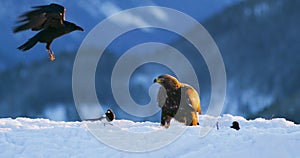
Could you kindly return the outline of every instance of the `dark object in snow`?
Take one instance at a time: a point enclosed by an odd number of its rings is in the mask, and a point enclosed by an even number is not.
[[[219,129],[219,122],[217,120],[216,125],[218,131]]]
[[[110,122],[114,120],[115,119],[115,115],[113,111],[111,110],[113,109],[108,109],[110,110],[107,110],[106,114],[105,112],[106,119],[109,123]]]
[[[115,119],[115,115],[112,109],[108,109],[106,113],[104,113],[106,114],[100,117],[101,118],[92,119],[88,119],[85,121],[102,121],[104,124],[105,126],[105,124],[110,122],[114,120]]]
[[[173,118],[182,123],[185,123],[185,125],[194,126],[199,125],[197,112],[201,115],[200,100],[199,95],[195,89],[191,86],[187,84],[181,83],[174,77],[167,74],[165,74],[158,77],[154,80],[154,83],[159,83],[161,86],[158,93],[157,99],[159,107],[161,107],[162,111],[161,118],[161,126],[165,126],[167,129],[170,125],[170,120]]]
[[[37,31],[42,30],[31,38],[24,44],[18,47],[19,50],[25,51],[30,49],[38,42],[42,43],[46,43],[46,48],[49,55],[50,60],[55,60],[54,53],[51,49],[50,46],[53,40],[63,35],[71,32],[77,30],[83,31],[83,28],[80,27],[71,22],[65,21],[65,8],[60,5],[53,3],[49,5],[37,6],[31,7],[35,9],[30,11],[29,11],[19,16],[19,21],[16,23],[23,23],[13,29],[14,33],[30,29],[33,31]]]
[[[232,128],[238,130],[240,129],[239,124],[237,121],[234,121],[232,124],[232,126],[229,126]]]

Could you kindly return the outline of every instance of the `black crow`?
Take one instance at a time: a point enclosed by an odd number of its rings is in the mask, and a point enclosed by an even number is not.
[[[105,114],[106,115],[102,115],[101,117],[94,119],[88,119],[85,121],[102,121],[104,124],[105,126],[105,124],[110,122],[114,120],[115,119],[115,115],[112,109],[108,109]],[[110,125],[112,125],[111,123]]]
[[[37,42],[46,43],[46,48],[49,54],[50,60],[55,60],[54,53],[50,47],[51,44],[54,39],[63,35],[71,32],[77,30],[83,31],[83,29],[75,24],[67,21],[65,21],[65,13],[66,9],[63,6],[53,3],[49,5],[37,6],[32,7],[34,9],[23,14],[19,16],[19,20],[18,23],[23,23],[13,29],[14,33],[30,29],[33,31],[37,31],[42,30],[31,38],[24,44],[18,47],[19,50],[25,51],[31,49]]]

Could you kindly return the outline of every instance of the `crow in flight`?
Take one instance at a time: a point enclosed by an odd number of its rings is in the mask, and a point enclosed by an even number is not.
[[[41,31],[31,38],[24,44],[18,47],[19,50],[25,51],[30,49],[38,42],[42,43],[46,43],[46,47],[48,54],[49,52],[49,57],[51,61],[55,60],[54,52],[51,50],[50,45],[54,39],[63,35],[71,32],[77,30],[83,31],[83,28],[80,27],[71,22],[65,21],[65,13],[66,9],[63,6],[53,3],[49,5],[37,6],[31,7],[34,9],[19,16],[19,21],[16,23],[23,23],[13,29],[14,33],[30,29],[33,31]]]

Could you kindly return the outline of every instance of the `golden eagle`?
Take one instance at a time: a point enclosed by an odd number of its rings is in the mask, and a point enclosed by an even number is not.
[[[170,126],[170,122],[173,117],[178,121],[185,124],[185,125],[194,126],[198,125],[198,117],[197,113],[201,114],[200,99],[198,94],[196,90],[191,86],[187,84],[181,83],[174,77],[165,73],[164,75],[158,76],[154,81],[154,83],[159,83],[161,86],[158,93],[157,99],[159,107],[162,109],[161,120],[161,125],[167,128]]]

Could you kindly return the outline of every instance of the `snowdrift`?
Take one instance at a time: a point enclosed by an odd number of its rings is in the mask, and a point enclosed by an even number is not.
[[[5,118],[0,119],[0,158],[13,157],[207,157],[252,157],[299,157],[300,153],[299,147],[300,143],[300,126],[284,119],[277,119],[267,120],[263,119],[247,120],[242,117],[227,115],[215,118],[207,115],[199,116],[200,123],[206,120],[218,120],[219,130],[214,125],[206,136],[200,136],[201,129],[208,128],[203,126],[191,127],[185,127],[175,121],[171,122],[171,128],[167,129],[160,127],[159,123],[145,122],[134,122],[127,120],[116,120],[112,122],[113,125],[105,124],[101,122],[91,122],[87,121],[79,122],[65,122],[53,121],[46,119],[39,119],[19,118],[15,119]],[[229,127],[233,121],[239,121],[241,129],[237,131]]]

